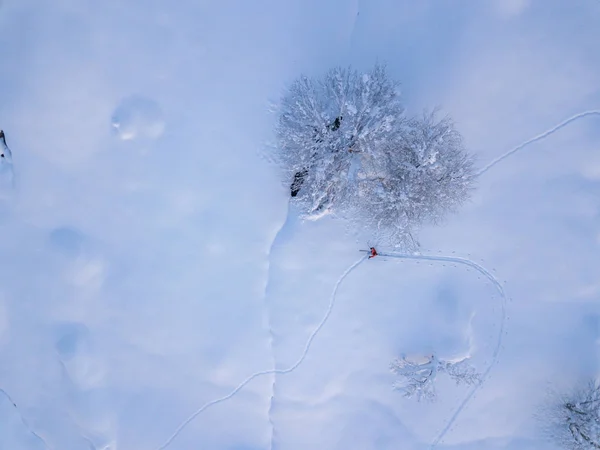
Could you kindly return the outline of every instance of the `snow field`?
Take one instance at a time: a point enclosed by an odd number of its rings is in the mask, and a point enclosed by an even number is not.
[[[326,314],[333,287],[366,245],[345,234],[344,225],[326,218],[314,223],[297,224],[293,214],[270,252],[275,235],[286,219],[287,194],[276,172],[257,156],[273,130],[266,99],[277,99],[284,85],[300,73],[321,74],[333,65],[352,63],[361,69],[383,60],[402,83],[410,111],[439,104],[454,118],[481,167],[566,119],[598,108],[598,2],[502,2],[453,5],[388,1],[225,3],[203,5],[185,2],[169,10],[143,2],[59,3],[46,6],[37,0],[5,1],[0,9],[1,124],[14,151],[15,190],[3,189],[0,210],[0,386],[10,397],[0,395],[0,449],[156,449],[204,404],[228,395],[252,373],[291,367],[303,353],[308,338]],[[485,267],[507,286],[507,326],[498,363],[438,445],[438,449],[550,449],[536,427],[535,416],[549,389],[568,390],[580,380],[598,372],[599,235],[597,116],[587,115],[523,148],[483,173],[473,202],[441,227],[421,230],[424,253],[468,258]],[[257,376],[231,398],[194,417],[170,445],[171,449],[208,448],[217,450],[391,448],[424,449],[435,440],[470,391],[439,376],[438,404],[415,403],[391,391],[390,360],[402,354],[435,351],[447,357],[471,352],[478,370],[488,365],[499,331],[498,295],[484,276],[450,264],[376,259],[362,263],[339,285],[334,308],[299,366],[289,374]],[[137,113],[125,114],[131,98],[144,99]],[[114,132],[115,118],[127,131],[121,140]]]

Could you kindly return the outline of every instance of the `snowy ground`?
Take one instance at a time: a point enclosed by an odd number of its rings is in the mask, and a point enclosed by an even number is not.
[[[524,142],[585,111],[600,110],[600,1],[504,0],[450,2],[381,0],[173,2],[62,0],[5,0],[0,6],[0,125],[13,152],[15,188],[3,182],[0,203],[0,449],[213,449],[218,450],[299,449],[425,449],[433,443],[448,449],[553,449],[539,432],[535,417],[551,390],[563,391],[598,372],[600,326],[600,112],[578,117],[557,131],[522,148],[482,173],[473,201],[442,227],[422,229],[423,253],[443,260],[383,258],[358,262],[367,243],[355,241],[338,220],[299,223],[276,170],[261,157],[273,137],[274,115],[268,112],[286,84],[300,73],[318,75],[337,63],[367,69],[377,60],[388,62],[390,75],[402,81],[409,113],[439,105],[453,116],[480,168]],[[417,403],[393,391],[389,362],[401,354],[431,354],[449,357],[471,354],[476,367],[490,374],[475,394],[440,377],[437,404]],[[495,284],[497,279],[506,292],[506,305]]]

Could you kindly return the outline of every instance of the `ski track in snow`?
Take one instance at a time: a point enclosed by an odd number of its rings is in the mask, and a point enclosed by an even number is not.
[[[227,401],[233,397],[250,382],[259,377],[266,375],[283,375],[291,373],[299,367],[305,359],[316,336],[323,327],[329,318],[334,307],[338,289],[346,277],[358,266],[367,259],[366,255],[355,262],[343,273],[334,286],[326,312],[322,319],[310,335],[306,343],[304,351],[295,363],[287,369],[273,369],[254,373],[247,378],[228,394],[205,404],[188,417],[175,431],[164,444],[159,447],[158,450],[163,450],[169,446],[177,437],[186,426],[200,414],[212,406]]]
[[[19,416],[21,421],[23,425],[29,432],[31,434],[36,437],[40,441],[41,441],[46,449],[52,449],[52,447],[36,432],[31,428],[22,414],[19,409],[17,405],[10,396],[5,390],[0,388],[0,391],[4,396],[13,406]]]
[[[600,110],[588,110],[574,115],[542,133],[528,140],[493,160],[475,174],[478,176],[481,175],[503,160],[527,146],[533,143],[543,139],[556,132],[567,125],[582,118],[593,115],[600,115]]]
[[[506,306],[507,298],[503,287],[497,278],[484,267],[469,259],[458,257],[444,256],[422,255],[396,253],[380,252],[380,256],[392,257],[397,259],[418,260],[458,263],[473,268],[490,280],[500,295],[501,299],[501,316],[500,327],[497,340],[496,345],[492,354],[492,359],[489,365],[483,373],[480,382],[474,387],[460,404],[450,418],[445,426],[432,443],[429,448],[432,449],[442,440],[455,422],[460,414],[475,394],[482,386],[493,367],[497,362],[503,339],[506,316]]]

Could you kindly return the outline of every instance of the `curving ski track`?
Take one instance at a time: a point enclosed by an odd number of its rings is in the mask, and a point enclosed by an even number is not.
[[[296,370],[302,363],[306,357],[316,336],[328,320],[334,307],[338,289],[346,277],[358,266],[368,258],[364,256],[355,262],[343,273],[334,286],[326,312],[321,321],[309,336],[303,352],[296,362],[287,369],[273,369],[254,373],[247,378],[228,394],[205,404],[188,417],[175,431],[164,444],[159,447],[158,450],[163,450],[169,446],[177,437],[186,426],[200,414],[212,406],[228,400],[236,395],[244,387],[253,380],[261,376],[268,375],[281,375],[288,374]]]
[[[469,259],[457,257],[445,256],[420,255],[380,252],[379,255],[398,259],[419,260],[445,262],[449,262],[466,265],[476,270],[490,280],[500,295],[501,299],[501,316],[500,327],[497,340],[496,345],[492,354],[492,359],[489,365],[483,373],[480,382],[474,387],[460,404],[450,418],[445,426],[432,443],[429,448],[432,449],[443,439],[462,411],[467,405],[476,392],[480,389],[493,367],[497,362],[504,334],[504,330],[506,317],[506,295],[502,285],[495,276],[482,266]]]
[[[600,115],[600,110],[588,110],[574,115],[542,133],[528,140],[493,160],[475,174],[478,176],[488,171],[494,166],[508,157],[529,145],[545,138],[561,129],[567,125],[582,118],[593,115]]]

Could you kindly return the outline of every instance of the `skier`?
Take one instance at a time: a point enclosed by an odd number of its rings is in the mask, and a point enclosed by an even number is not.
[[[378,254],[375,248],[374,247],[370,247],[370,256],[367,258],[369,259],[373,258],[378,255]]]

